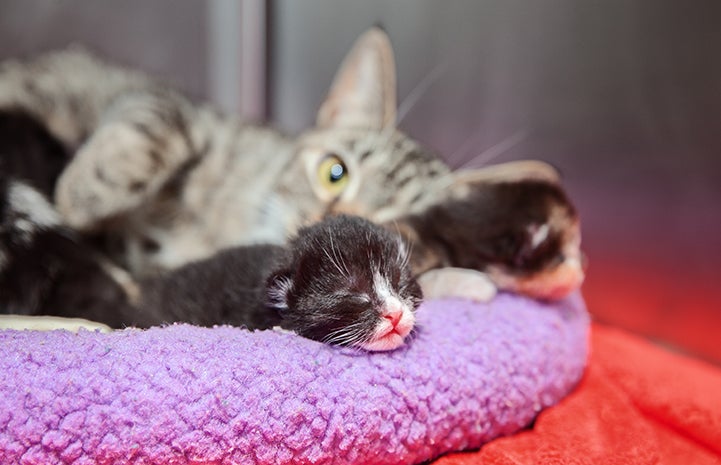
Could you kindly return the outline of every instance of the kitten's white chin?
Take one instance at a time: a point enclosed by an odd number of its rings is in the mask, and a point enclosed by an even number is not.
[[[384,336],[359,344],[359,347],[368,351],[388,351],[396,349],[404,344],[404,337],[396,332],[391,332]]]
[[[376,334],[371,340],[359,344],[359,347],[369,351],[388,351],[393,350],[403,345],[405,339],[410,333],[414,326],[415,318],[412,312],[406,309],[397,325],[393,326],[385,319],[380,322],[377,329]]]

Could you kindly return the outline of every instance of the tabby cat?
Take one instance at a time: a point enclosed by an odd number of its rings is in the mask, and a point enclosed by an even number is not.
[[[49,54],[30,61],[7,61],[0,66],[0,108],[34,120],[47,129],[63,153],[58,157],[66,163],[56,179],[44,182],[62,223],[97,243],[102,251],[138,279],[209,256],[223,248],[241,244],[282,243],[300,227],[331,214],[347,212],[399,230],[414,242],[414,273],[444,266],[460,266],[488,272],[495,285],[539,297],[560,298],[579,285],[583,277],[579,249],[580,235],[577,214],[563,192],[555,170],[541,162],[516,162],[469,172],[452,172],[437,156],[396,128],[395,68],[392,49],[385,33],[375,27],[360,37],[342,65],[318,113],[316,127],[292,139],[272,129],[245,124],[204,105],[194,105],[183,96],[144,74],[111,65],[77,48]],[[461,232],[452,224],[438,222],[453,218],[476,218],[474,208],[498,213],[479,217],[491,231],[482,237],[498,242],[478,260],[464,260],[448,243],[476,243],[478,221],[466,222]],[[533,195],[526,187],[539,186],[554,195]],[[518,257],[534,255],[538,249],[542,252],[532,265]],[[39,187],[32,170],[26,180]],[[458,287],[438,292],[464,294]],[[442,220],[445,212],[455,212]]]

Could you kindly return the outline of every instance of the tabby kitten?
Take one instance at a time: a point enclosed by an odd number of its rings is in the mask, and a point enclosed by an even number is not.
[[[102,250],[139,278],[209,256],[220,249],[241,244],[282,243],[302,226],[334,213],[350,213],[390,225],[408,215],[422,214],[434,205],[441,209],[478,188],[475,178],[522,183],[537,178],[555,178],[555,171],[542,163],[500,165],[491,169],[453,173],[437,156],[395,128],[395,75],[393,53],[385,32],[372,28],[358,40],[342,65],[318,113],[316,126],[297,138],[288,138],[272,129],[248,125],[222,115],[206,105],[194,105],[178,93],[143,74],[105,63],[77,49],[53,53],[29,62],[9,61],[0,66],[0,108],[20,109],[43,124],[71,157],[54,188],[54,203],[64,223],[88,236],[99,238]],[[506,263],[492,276],[496,284],[533,295],[537,286],[516,286],[517,281],[533,282],[538,270],[519,269],[514,263]],[[436,258],[413,270],[419,273],[436,266],[467,266],[454,255],[432,253]],[[577,249],[577,225],[569,233],[552,230]],[[563,209],[566,218],[553,224],[578,225],[574,210]],[[424,253],[425,234],[414,234],[416,255]],[[541,287],[553,285],[544,273]],[[540,228],[551,219],[527,225]],[[582,277],[582,268],[574,267],[575,277]],[[419,225],[408,221],[406,227],[412,229]],[[475,268],[486,272],[486,265]]]

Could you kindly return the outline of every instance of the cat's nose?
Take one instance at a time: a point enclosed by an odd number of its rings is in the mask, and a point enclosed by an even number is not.
[[[382,316],[391,323],[392,327],[396,327],[400,321],[403,315],[403,308],[399,305],[394,305],[394,303],[390,303],[392,304],[387,305],[384,310]]]

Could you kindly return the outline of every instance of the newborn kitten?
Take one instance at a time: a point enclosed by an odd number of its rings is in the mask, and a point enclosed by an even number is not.
[[[142,309],[134,323],[143,326],[173,321],[185,321],[200,325],[227,324],[240,325],[253,329],[263,329],[278,326],[308,338],[334,344],[354,346],[373,351],[391,350],[400,346],[414,326],[414,312],[422,298],[420,288],[411,275],[406,249],[400,237],[362,218],[341,215],[327,218],[321,222],[301,229],[287,247],[268,245],[239,247],[224,251],[209,259],[189,264],[161,277],[143,282]]]
[[[436,267],[420,279],[427,297],[465,296],[479,300],[487,300],[496,292],[492,289],[487,298],[476,298],[480,289],[488,289],[486,283],[489,279],[499,289],[516,292],[536,298],[556,300],[564,297],[579,287],[584,279],[584,259],[580,250],[581,235],[577,212],[562,187],[555,170],[548,165],[538,162],[512,162],[487,168],[485,176],[479,176],[479,171],[447,188],[449,195],[422,211],[405,217],[387,227],[399,229],[414,246],[412,261],[414,273],[419,274]],[[437,282],[429,284],[429,275]],[[448,274],[448,266],[456,267]],[[442,286],[433,286],[442,280]]]

